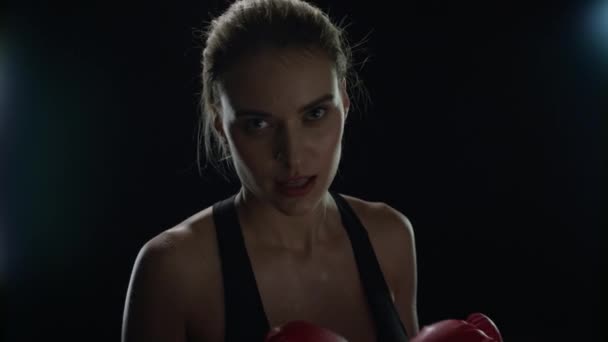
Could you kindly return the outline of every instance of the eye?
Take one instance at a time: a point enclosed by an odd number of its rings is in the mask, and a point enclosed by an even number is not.
[[[247,119],[245,123],[247,129],[250,130],[260,130],[265,128],[268,126],[268,122],[262,119],[258,118],[250,118],[252,119]]]
[[[308,112],[308,117],[312,119],[312,121],[318,120],[322,118],[326,115],[327,109],[324,107],[317,107]]]

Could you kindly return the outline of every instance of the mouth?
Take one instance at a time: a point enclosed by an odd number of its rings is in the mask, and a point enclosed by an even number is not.
[[[316,175],[310,176],[299,177],[282,182],[277,181],[276,183],[278,191],[285,196],[292,197],[302,196],[307,194],[312,188],[315,183],[317,176]]]

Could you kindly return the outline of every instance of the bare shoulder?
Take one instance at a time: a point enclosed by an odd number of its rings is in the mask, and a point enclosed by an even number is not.
[[[180,282],[181,289],[185,295],[201,291],[200,285],[205,283],[204,278],[215,277],[218,263],[216,238],[211,206],[193,215],[177,225],[160,233],[145,244],[142,250],[158,258],[159,266],[165,265],[173,270],[174,275]]]
[[[201,253],[208,253],[213,244],[211,239],[214,232],[211,214],[211,208],[207,208],[185,220],[177,225],[160,233],[145,243],[140,252],[140,255],[148,256],[154,260],[174,263],[173,268],[182,271],[191,263],[186,262],[180,263],[179,261],[191,260],[192,257],[201,256]]]
[[[373,202],[346,195],[342,195],[351,206],[364,226],[367,230],[371,241],[376,252],[389,278],[412,277],[415,272],[415,244],[414,229],[408,217],[393,207],[383,202]],[[395,265],[402,265],[407,264],[412,265],[407,270],[395,269]]]
[[[370,232],[381,236],[385,236],[389,241],[394,241],[399,244],[408,243],[412,242],[414,235],[414,229],[408,217],[398,210],[391,206],[383,202],[377,202],[369,201],[347,195],[342,195],[348,202]]]
[[[393,293],[395,305],[402,321],[410,337],[416,334],[419,330],[416,305],[417,287],[417,276],[416,251],[413,228],[409,219],[398,210],[383,202],[369,202],[349,196],[344,196],[355,211],[368,231],[370,239],[377,254],[382,269]]]
[[[123,341],[185,341],[187,323],[192,316],[192,300],[201,300],[200,295],[211,286],[208,278],[218,278],[214,273],[217,263],[214,259],[213,225],[209,209],[205,209],[181,223],[156,235],[144,244],[138,254],[133,267],[126,298],[123,320]],[[215,303],[209,303],[208,307],[214,307]]]

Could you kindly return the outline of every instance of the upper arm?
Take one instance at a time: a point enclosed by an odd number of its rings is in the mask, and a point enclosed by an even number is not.
[[[174,246],[164,238],[158,237],[147,242],[139,253],[134,264],[128,288],[124,310],[122,332],[122,342],[156,341],[161,342],[169,341],[176,342],[185,341],[185,327],[184,304],[180,296],[179,285],[179,263]]]
[[[419,329],[417,310],[417,270],[416,251],[414,231],[411,223],[408,218],[397,210],[385,204],[385,218],[389,220],[388,225],[390,228],[390,236],[391,253],[394,265],[396,286],[395,290],[395,305],[402,321],[407,330],[409,336],[411,337],[417,334]]]

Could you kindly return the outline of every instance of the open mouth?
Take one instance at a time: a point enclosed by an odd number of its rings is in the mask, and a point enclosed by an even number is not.
[[[280,193],[286,196],[292,197],[297,196],[302,196],[308,193],[312,188],[316,180],[316,176],[311,176],[309,177],[304,177],[293,181],[285,182],[277,182],[277,187]]]

